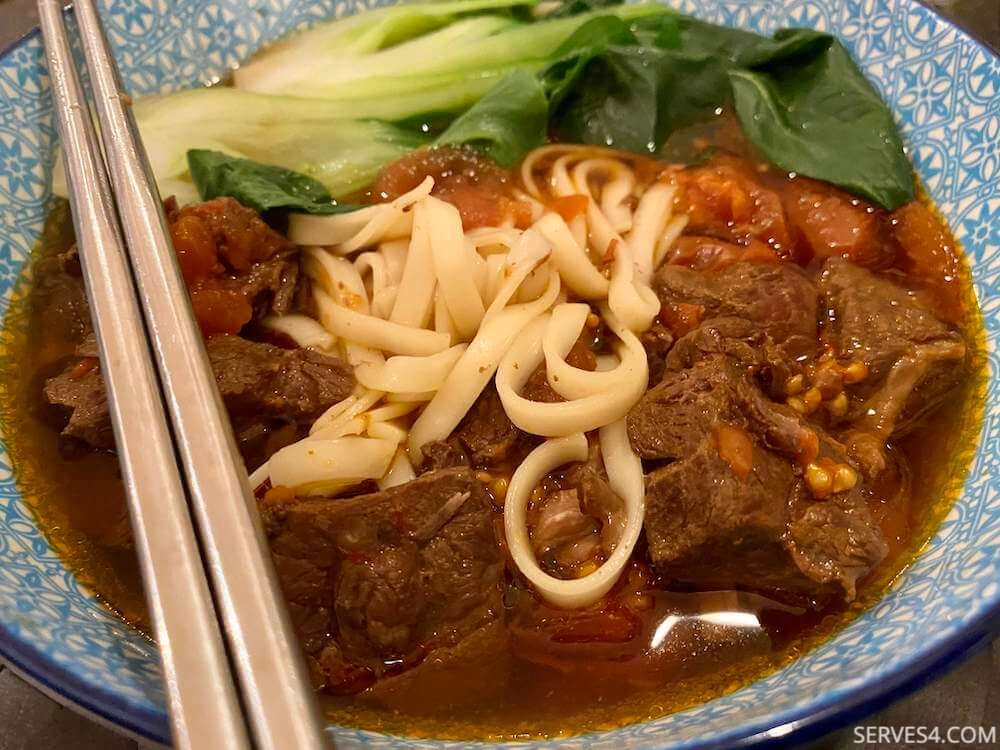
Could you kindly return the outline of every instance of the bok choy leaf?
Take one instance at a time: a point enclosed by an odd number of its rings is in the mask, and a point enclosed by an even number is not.
[[[348,120],[329,117],[312,106],[315,102],[283,98],[278,107],[249,107],[246,96],[254,97],[251,103],[259,103],[259,98],[239,92],[229,92],[237,94],[213,100],[214,110],[201,118],[180,114],[174,119],[169,106],[156,117],[147,119],[139,112],[140,132],[162,195],[176,195],[181,203],[199,199],[189,171],[187,156],[188,150],[209,150],[302,173],[320,182],[334,198],[340,198],[363,188],[372,181],[384,165],[429,142],[429,136],[375,120]],[[174,97],[167,97],[160,104],[169,105]]]
[[[219,152],[234,160],[212,184],[232,195],[248,189],[247,200],[294,210],[326,210],[289,187],[286,176],[231,165],[244,160],[299,173],[318,182],[335,199],[369,185],[381,168],[415,148],[435,142],[476,144],[501,164],[511,165],[543,140],[546,130],[562,140],[615,147],[655,155],[673,131],[732,107],[752,147],[780,168],[834,183],[891,209],[913,198],[913,177],[890,111],[844,49],[831,35],[808,30],[784,30],[771,38],[701,22],[654,3],[619,5],[616,0],[571,0],[533,21],[534,0],[440,0],[393,6],[325,23],[271,47],[235,73],[235,88],[216,87],[139,100],[134,110],[162,192],[186,201],[197,197],[187,158],[188,150]]]
[[[357,206],[349,204],[336,204],[322,183],[306,175],[283,168],[231,156],[217,151],[205,150],[190,150],[186,156],[193,181],[203,201],[222,196],[229,196],[261,213],[277,209],[289,210],[315,214],[334,214],[356,210]]]
[[[633,4],[591,10],[586,2],[580,5],[581,12],[537,20],[520,20],[507,10],[535,3],[509,0],[459,0],[450,2],[407,3],[321,24],[265,51],[233,74],[236,88],[257,92],[346,101],[358,98],[404,96],[416,88],[429,94],[445,83],[458,89],[461,82],[478,91],[478,98],[508,72],[518,68],[534,72],[545,66],[563,41],[590,18],[611,13],[627,20],[670,12],[658,4]],[[446,109],[454,111],[472,103],[465,96]],[[432,109],[426,107],[387,118],[397,120]]]
[[[545,143],[548,105],[543,88],[536,77],[523,71],[512,72],[468,110],[455,119],[436,141],[441,144],[468,144],[477,146],[500,165],[513,166],[525,153]]]
[[[913,175],[892,115],[872,85],[858,70],[840,41],[833,40],[824,52],[797,63],[765,61],[751,68],[729,71],[735,107],[745,134],[763,156],[781,169],[831,182],[891,210],[914,199]]]
[[[711,117],[718,108],[733,107],[750,144],[764,157],[783,169],[836,184],[892,210],[914,198],[913,178],[891,112],[839,42],[828,34],[802,29],[781,30],[771,39],[744,31],[716,26],[682,16],[669,14],[636,19],[630,26],[610,17],[589,21],[564,42],[555,62],[540,74],[550,98],[549,128],[562,139],[655,154],[675,129]]]

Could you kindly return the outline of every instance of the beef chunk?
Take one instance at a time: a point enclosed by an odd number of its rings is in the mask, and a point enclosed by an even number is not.
[[[514,425],[507,416],[495,387],[491,383],[484,390],[455,430],[454,436],[464,449],[475,466],[495,466],[515,458],[517,446],[524,441],[525,434]]]
[[[707,320],[676,342],[666,359],[665,370],[674,370],[690,367],[700,359],[720,355],[747,369],[772,398],[781,399],[786,396],[786,385],[789,379],[802,370],[802,354],[815,348],[815,343],[801,336],[795,351],[775,343],[771,336],[750,320],[733,317],[723,317]]]
[[[952,344],[962,349],[959,358],[965,353],[961,336],[953,329],[939,320],[906,289],[842,258],[831,258],[825,265],[820,278],[820,289],[832,312],[831,323],[828,330],[843,357],[856,355],[865,361],[873,378],[883,378],[900,359],[921,345]],[[953,364],[947,368],[954,371]]]
[[[67,252],[39,259],[32,267],[33,283],[31,301],[37,317],[49,326],[58,326],[57,333],[62,340],[75,343],[84,339],[93,329],[78,254],[75,247]]]
[[[665,369],[667,357],[674,342],[674,337],[670,330],[657,319],[650,328],[642,334],[640,340],[646,352],[649,374],[649,385],[652,386],[658,383],[662,377]]]
[[[580,492],[575,488],[558,490],[541,498],[531,506],[527,519],[532,547],[542,569],[554,576],[568,578],[578,566],[597,557],[601,549],[600,527],[597,520],[582,510]]]
[[[858,579],[870,571],[886,554],[886,545],[864,500],[856,491],[844,493],[822,502],[808,497],[788,462],[754,442],[751,473],[745,478],[739,477],[710,440],[702,441],[694,454],[655,471],[648,480],[645,528],[651,557],[659,573],[671,579],[710,588],[746,588],[803,595],[809,597],[837,595],[853,600]]]
[[[676,460],[688,455],[703,437],[709,434],[717,422],[732,424],[742,420],[737,390],[741,382],[724,359],[701,360],[692,368],[668,373],[660,385],[648,391],[628,415],[627,426],[632,447],[642,459]]]
[[[266,418],[295,423],[312,421],[330,406],[349,395],[355,383],[351,370],[344,362],[309,349],[288,350],[231,336],[218,336],[206,340],[206,346],[219,389],[232,419],[243,429],[247,427],[247,419],[256,423]],[[47,381],[44,394],[50,403],[65,408],[70,416],[62,434],[101,449],[114,448],[103,379],[98,368],[93,342],[86,339],[77,352],[85,357],[71,365],[61,374]]]
[[[769,401],[735,362],[722,354],[696,360],[690,368],[668,371],[660,385],[648,392],[627,418],[630,441],[642,459],[656,462],[648,466],[645,527],[650,556],[659,573],[667,578],[706,587],[736,587],[786,591],[808,597],[839,593],[853,599],[856,581],[882,559],[886,550],[876,523],[857,490],[840,493],[824,501],[815,500],[803,490],[800,465],[819,455],[846,462],[842,449],[786,407]]]
[[[723,424],[754,432],[765,446],[790,458],[814,457],[819,440],[815,431],[788,407],[770,401],[734,363],[725,357],[717,356],[698,360],[689,368],[668,371],[659,385],[648,391],[628,415],[627,422],[631,444],[641,458],[649,460],[676,460],[690,454],[699,442]]]
[[[298,290],[299,268],[296,256],[291,254],[285,254],[253,265],[245,274],[237,278],[240,291],[252,304],[255,318],[261,318],[269,314],[283,315],[293,311]]]
[[[257,213],[228,196],[179,208],[170,200],[166,206],[172,239],[181,269],[190,292],[195,316],[206,336],[224,333],[236,334],[250,321],[270,313],[283,314],[291,309],[294,303],[299,272],[296,247],[287,239],[267,225]]]
[[[330,691],[353,691],[386,674],[416,664],[432,649],[454,644],[494,619],[501,610],[501,578],[503,562],[495,536],[489,497],[470,469],[449,469],[428,473],[410,482],[382,492],[346,499],[314,498],[263,504],[264,521],[278,575],[318,686]]]
[[[433,441],[426,444],[421,448],[424,460],[421,471],[425,472],[449,468],[470,466],[469,460],[462,448],[455,439],[445,441]]]
[[[313,420],[329,407],[351,394],[355,384],[351,368],[343,361],[307,348],[288,350],[232,336],[219,336],[207,339],[206,346],[219,389],[229,412],[234,415],[248,414],[280,417],[297,422]]]
[[[44,394],[49,403],[63,407],[69,412],[68,420],[62,431],[63,436],[85,443],[100,450],[110,450],[114,448],[114,439],[104,382],[95,358],[86,358],[80,360],[60,374],[48,380],[45,385]]]
[[[852,451],[873,475],[884,467],[883,443],[894,434],[902,434],[940,404],[947,394],[964,375],[966,368],[966,346],[960,333],[941,321],[911,293],[891,281],[840,258],[831,258],[825,265],[820,280],[820,287],[832,316],[825,332],[841,357],[863,361],[868,367],[868,378],[854,390],[861,398],[849,417],[857,433],[851,441]]]
[[[788,528],[787,547],[797,567],[809,580],[841,588],[848,599],[854,599],[857,581],[866,575],[887,554],[888,548],[883,537],[878,530],[872,513],[859,491],[851,491],[822,502],[800,501],[793,506],[793,518]]]
[[[675,265],[663,265],[654,279],[654,287],[663,305],[665,317],[669,320],[671,308],[699,308],[701,320],[723,317],[735,317],[751,321],[776,344],[788,350],[808,349],[815,346],[818,298],[816,288],[796,266],[788,263],[750,263],[740,262],[716,271],[701,272]]]

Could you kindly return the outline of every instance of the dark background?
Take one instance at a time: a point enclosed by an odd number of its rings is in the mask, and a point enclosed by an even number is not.
[[[858,726],[939,726],[943,735],[949,726],[1000,726],[1000,644],[999,640],[952,669],[949,673],[881,712],[860,722]],[[0,750],[137,750],[137,743],[100,726],[47,698],[4,667],[0,660]],[[926,0],[925,4],[933,6],[994,48],[1000,51],[1000,0]],[[35,0],[0,0],[0,50],[36,24]],[[849,727],[812,744],[812,748],[827,750],[886,747],[854,744],[853,728]]]

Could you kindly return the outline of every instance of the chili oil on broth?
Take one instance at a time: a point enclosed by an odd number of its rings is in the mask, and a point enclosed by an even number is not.
[[[964,261],[965,330],[972,361],[968,379],[952,393],[950,404],[931,415],[918,430],[896,444],[913,469],[911,498],[885,529],[891,554],[862,585],[855,602],[801,615],[764,616],[761,637],[732,642],[714,651],[694,641],[671,655],[668,667],[652,675],[636,664],[605,670],[546,666],[521,657],[509,640],[491,641],[489,628],[461,647],[463,658],[449,663],[446,655],[432,653],[420,667],[355,696],[323,696],[327,716],[335,723],[405,735],[467,739],[557,736],[611,728],[656,717],[717,697],[775,670],[819,644],[874,603],[929,538],[959,492],[977,443],[985,386],[984,333]],[[91,453],[70,457],[63,453],[54,423],[47,418],[41,385],[72,352],[73,343],[61,338],[35,306],[28,274],[20,279],[6,319],[0,354],[0,418],[19,485],[46,536],[76,577],[123,619],[148,633],[148,625],[116,459],[108,453]],[[66,203],[56,204],[32,259],[44,258],[66,250],[73,242]],[[666,614],[690,607],[692,594],[663,592],[645,615],[647,633]]]

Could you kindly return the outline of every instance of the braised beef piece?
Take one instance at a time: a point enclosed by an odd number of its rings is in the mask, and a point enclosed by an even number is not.
[[[557,403],[565,400],[548,383],[546,368],[544,362],[531,375],[522,389],[522,394],[527,400],[544,403]],[[570,365],[579,369],[590,371],[595,370],[597,365],[596,356],[591,347],[593,333],[585,328],[566,356],[565,361]]]
[[[675,334],[682,335],[694,329],[702,321],[722,317],[742,318],[753,323],[777,345],[790,352],[801,353],[815,347],[818,297],[816,288],[799,268],[790,263],[752,263],[740,262],[716,271],[697,271],[681,266],[663,265],[654,278],[654,288],[662,303],[661,316],[670,321],[672,310],[696,311],[696,318],[683,330],[674,330]]]
[[[812,598],[834,595],[853,600],[857,582],[883,559],[888,549],[862,496],[854,490],[820,501],[807,494],[788,461],[767,450],[753,439],[752,468],[747,478],[740,477],[711,440],[703,440],[692,455],[653,472],[648,479],[645,527],[650,554],[658,572],[668,579],[709,588],[745,588],[775,592],[775,596],[798,594]]]
[[[114,448],[114,439],[104,382],[96,359],[88,357],[77,361],[60,374],[46,381],[43,394],[50,404],[64,408],[68,415],[68,420],[62,430],[62,435],[101,450],[110,450]]]
[[[33,283],[31,295],[31,303],[39,320],[45,320],[47,326],[57,326],[58,330],[53,333],[65,342],[81,342],[93,329],[77,250],[75,246],[67,252],[39,259],[32,267]]]
[[[812,282],[796,267],[789,263],[762,263],[738,262],[720,269],[697,270],[669,265],[661,267],[654,284],[662,304],[660,317],[678,339],[664,347],[663,364],[651,355],[651,384],[658,382],[664,371],[688,367],[702,357],[724,355],[751,369],[757,381],[772,398],[783,398],[787,381],[801,370],[801,361],[815,353],[818,345],[816,315],[819,295]],[[652,347],[644,340],[648,355]]]
[[[344,361],[307,348],[289,350],[232,336],[218,336],[207,339],[206,346],[219,389],[231,415],[279,416],[295,422],[311,422],[331,406],[349,395],[356,384],[352,370]]]
[[[883,444],[893,435],[903,434],[938,405],[964,376],[967,369],[966,346],[960,333],[940,320],[910,292],[889,280],[839,258],[831,258],[825,265],[820,278],[820,287],[831,316],[824,332],[841,357],[864,362],[868,369],[868,377],[853,389],[856,400],[855,408],[847,416],[857,433],[851,441],[853,452],[869,472],[878,473],[884,465]]]
[[[422,473],[441,469],[471,466],[469,460],[461,446],[455,438],[444,441],[433,441],[426,444],[420,449],[423,455],[423,463],[420,468]]]
[[[239,430],[246,428],[248,420],[257,424],[267,419],[279,419],[286,423],[311,422],[330,406],[349,395],[356,384],[350,367],[342,361],[308,349],[288,350],[231,336],[216,336],[206,340],[206,347],[219,389],[231,417]],[[69,418],[62,434],[100,449],[114,448],[107,401],[92,338],[83,343],[77,352],[82,358],[45,384],[45,395],[49,403],[67,408]]]
[[[732,373],[732,366],[722,358],[698,361],[692,368],[667,373],[659,385],[649,390],[628,415],[627,426],[632,447],[642,460],[673,461],[683,458],[691,452],[692,445],[711,432],[716,420],[734,424],[741,415],[737,390],[744,386],[744,382]]]
[[[691,368],[668,371],[660,385],[648,392],[627,418],[632,445],[643,459],[655,461],[647,478],[645,530],[651,561],[665,579],[711,588],[737,587],[780,592],[811,598],[837,594],[852,600],[857,580],[872,569],[887,552],[877,525],[857,488],[818,501],[805,491],[797,458],[808,452],[846,460],[839,447],[784,407],[771,403],[732,360],[720,355],[699,360]]]
[[[532,504],[528,512],[527,521],[532,549],[541,568],[551,575],[568,578],[577,567],[588,561],[596,559],[601,549],[601,528],[597,519],[587,513],[582,506],[581,494],[577,488],[555,490]]]
[[[649,390],[627,417],[628,431],[633,448],[643,460],[660,462],[681,459],[690,453],[693,441],[710,434],[720,423],[754,431],[765,446],[793,460],[815,456],[819,440],[816,431],[786,406],[771,401],[762,393],[736,362],[722,355],[698,359],[688,368],[667,371],[659,386]]]
[[[527,436],[514,425],[507,416],[495,387],[490,383],[484,390],[455,430],[453,436],[464,450],[474,466],[496,466],[514,458],[519,445],[523,444]]]
[[[662,377],[665,367],[667,356],[676,339],[671,331],[660,321],[656,320],[650,328],[641,335],[640,340],[646,352],[649,373],[648,382],[650,387],[658,383]]]
[[[299,266],[296,254],[286,253],[281,256],[257,263],[250,268],[245,275],[237,277],[238,288],[247,299],[251,301],[255,319],[262,318],[269,314],[282,315],[290,313],[297,307],[296,300],[299,293]]]
[[[262,514],[275,565],[317,686],[332,692],[354,692],[379,678],[417,664],[429,651],[454,644],[493,620],[500,614],[503,561],[495,536],[490,500],[470,469],[448,469],[427,473],[408,483],[377,493],[346,499],[311,498],[262,503]]]
[[[665,361],[664,370],[675,370],[689,367],[702,358],[722,355],[748,369],[754,376],[756,381],[772,398],[783,399],[786,394],[786,386],[789,379],[801,371],[802,354],[815,348],[815,344],[806,344],[805,337],[798,339],[796,351],[789,351],[789,347],[778,345],[769,334],[752,321],[736,317],[720,317],[707,320],[675,343]]]

